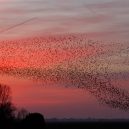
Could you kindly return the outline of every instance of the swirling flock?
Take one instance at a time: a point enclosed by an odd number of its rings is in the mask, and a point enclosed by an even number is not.
[[[101,104],[105,104],[110,107],[122,110],[127,111],[129,110],[129,92],[123,88],[118,86],[117,83],[113,83],[113,80],[120,76],[123,77],[124,73],[128,73],[128,69],[129,59],[128,55],[129,51],[129,47],[128,42],[120,43],[109,42],[107,43],[105,42],[88,40],[86,34],[65,34],[67,35],[62,35],[35,37],[21,40],[3,41],[0,42],[0,73],[1,75],[5,74],[9,76],[32,79],[33,80],[38,80],[47,83],[47,82],[62,83],[66,85],[64,86],[70,87],[74,87],[89,91]],[[125,77],[128,78],[128,76]]]

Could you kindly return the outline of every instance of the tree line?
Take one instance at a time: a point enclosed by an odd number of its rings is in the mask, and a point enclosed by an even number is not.
[[[0,128],[7,129],[15,129],[20,128],[18,129],[29,128],[35,128],[39,129],[41,128],[43,129],[45,127],[45,123],[44,116],[42,114],[38,113],[30,113],[25,109],[24,108],[20,109],[20,110],[16,108],[16,106],[12,103],[11,94],[11,90],[9,86],[2,84],[0,84]]]

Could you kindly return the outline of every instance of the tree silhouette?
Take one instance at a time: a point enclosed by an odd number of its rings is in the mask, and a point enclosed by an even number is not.
[[[25,118],[24,120],[23,118],[23,128],[27,128],[28,129],[28,128],[35,129],[41,129],[45,128],[45,124],[46,126],[45,121],[45,120],[43,115],[39,113],[29,113]]]
[[[26,118],[25,117],[30,113],[25,109],[23,108],[19,110],[17,114],[17,118],[18,120],[22,120]]]
[[[11,96],[10,93],[11,95],[10,87],[5,85],[0,84],[0,105],[2,105],[11,101]]]
[[[11,92],[10,87],[6,85],[0,84],[0,121],[5,122],[13,119],[15,115],[14,112],[15,111],[15,107],[13,105],[11,101]]]

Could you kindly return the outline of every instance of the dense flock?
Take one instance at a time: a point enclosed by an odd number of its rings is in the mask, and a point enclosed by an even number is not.
[[[7,76],[11,76],[34,80],[43,82],[43,84],[51,82],[58,83],[63,83],[67,87],[74,87],[89,91],[101,104],[105,104],[111,107],[127,111],[129,110],[129,94],[128,90],[122,87],[119,83],[115,83],[116,80],[123,79],[128,79],[129,61],[129,47],[128,42],[121,43],[117,42],[111,42],[95,41],[87,39],[87,34],[64,34],[66,35],[43,36],[35,37],[26,39],[7,41],[0,41],[0,75],[6,74]]]

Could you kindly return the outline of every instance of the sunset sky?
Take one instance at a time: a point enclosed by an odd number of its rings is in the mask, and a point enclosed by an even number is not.
[[[119,95],[115,94],[118,89],[128,91],[129,89],[129,44],[129,1],[127,0],[68,0],[0,0],[0,83],[10,85],[12,92],[12,99],[15,105],[19,108],[25,108],[29,111],[42,113],[48,118],[54,117],[61,118],[67,117],[80,118],[128,118],[129,114],[129,111],[124,111],[125,106],[123,106],[126,102],[126,92],[124,97],[120,99],[122,90]],[[116,108],[109,102],[115,102],[121,102]],[[116,90],[110,92],[110,88],[115,88]],[[102,86],[98,85],[102,82]]]
[[[40,35],[47,34],[49,35],[55,33],[86,33],[89,37],[93,37],[98,39],[115,40],[122,40],[127,41],[129,38],[128,39],[129,28],[128,30],[129,22],[128,24],[129,18],[129,1],[127,0],[89,0],[91,1],[85,0],[65,0],[67,1],[61,0],[0,0],[0,29],[1,37],[2,39],[9,38],[14,38],[24,36],[22,37],[33,35],[35,36]],[[9,30],[7,29],[11,27],[15,27],[14,28]],[[22,26],[18,24],[23,23]]]

